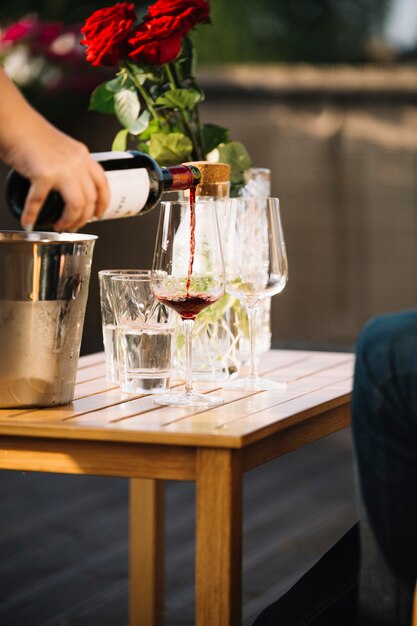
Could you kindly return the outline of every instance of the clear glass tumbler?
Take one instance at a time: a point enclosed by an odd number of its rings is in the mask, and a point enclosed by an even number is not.
[[[146,274],[149,270],[133,269],[106,269],[98,272],[99,282],[103,341],[105,357],[106,377],[107,381],[116,385],[119,385],[119,368],[117,347],[115,327],[116,327],[116,322],[111,291],[111,278],[120,274],[129,275]]]
[[[169,388],[171,371],[173,337],[174,331],[173,312],[155,298],[151,289],[150,270],[139,274],[121,274],[111,277],[111,289],[113,308],[116,320],[116,339],[118,350],[119,374],[119,382],[122,392],[134,394],[151,394],[164,392]]]

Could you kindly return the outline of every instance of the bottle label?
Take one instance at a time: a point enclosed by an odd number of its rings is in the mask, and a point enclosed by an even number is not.
[[[129,169],[105,171],[110,190],[110,201],[108,206],[103,214],[101,220],[121,218],[132,216],[139,214],[148,200],[150,189],[150,182],[148,173],[146,168],[134,168]],[[95,153],[94,158],[100,161],[119,159],[134,158],[128,152]]]

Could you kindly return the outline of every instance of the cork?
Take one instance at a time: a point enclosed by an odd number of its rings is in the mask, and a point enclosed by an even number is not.
[[[231,164],[205,161],[194,161],[183,163],[183,165],[192,165],[198,168],[201,174],[200,182],[196,188],[196,194],[203,196],[218,196],[223,197],[227,196],[229,192],[231,168]]]
[[[205,161],[194,161],[183,163],[183,165],[192,165],[198,168],[201,174],[201,179],[200,183],[206,183],[229,182],[230,180],[231,167],[230,164]]]

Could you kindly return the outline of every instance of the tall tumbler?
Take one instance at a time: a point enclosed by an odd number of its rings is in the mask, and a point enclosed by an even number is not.
[[[123,269],[107,269],[98,271],[99,283],[103,342],[105,357],[106,378],[108,382],[117,385],[119,384],[119,370],[118,343],[116,337],[116,314],[115,316],[113,297],[111,287],[111,281],[112,277],[124,274],[129,274],[136,275],[142,272],[148,273],[148,270]]]
[[[97,237],[93,235],[10,231],[0,231],[0,408],[19,407],[51,406],[69,403],[73,400],[77,368],[82,335],[94,244]]]

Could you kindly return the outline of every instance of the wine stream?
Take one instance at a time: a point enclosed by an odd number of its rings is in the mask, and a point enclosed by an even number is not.
[[[189,260],[187,280],[186,287],[186,297],[190,298],[189,291],[191,283],[191,278],[193,269],[195,248],[195,208],[196,188],[192,187],[190,190],[190,255]]]

